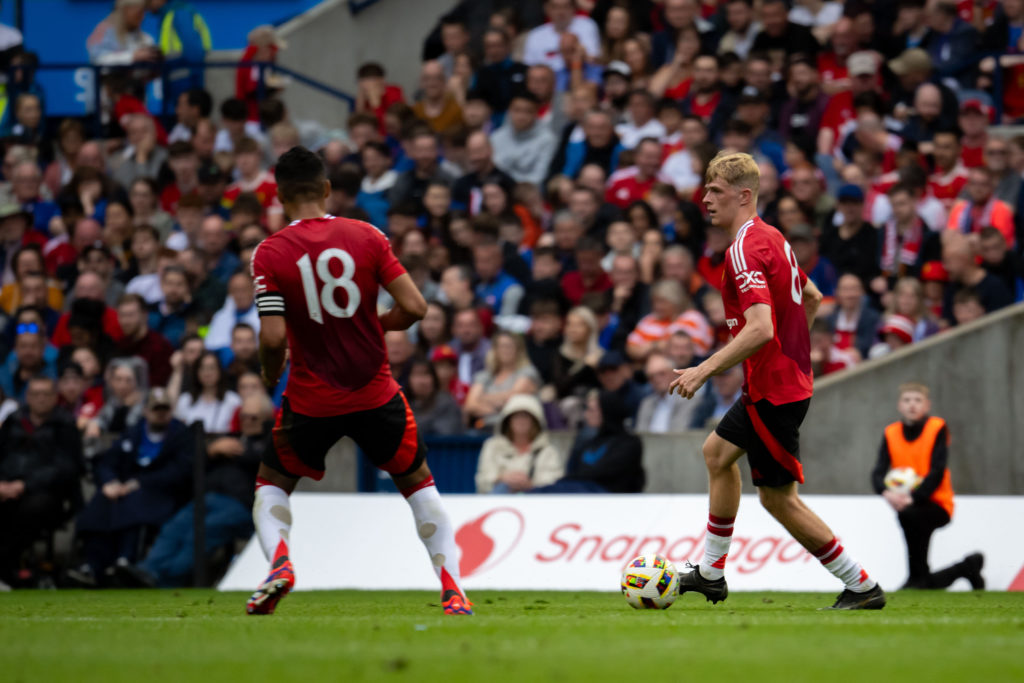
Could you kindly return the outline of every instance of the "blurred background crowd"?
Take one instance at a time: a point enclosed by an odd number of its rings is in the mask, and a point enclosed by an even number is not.
[[[219,544],[250,534],[251,482],[286,381],[269,393],[259,378],[257,317],[247,262],[259,241],[286,226],[272,173],[276,157],[300,143],[322,154],[332,185],[328,211],[378,225],[430,303],[425,319],[407,332],[386,333],[390,365],[426,435],[493,434],[483,447],[476,475],[478,491],[640,491],[644,482],[638,433],[709,429],[742,392],[740,368],[715,377],[692,402],[666,396],[674,371],[701,361],[729,338],[720,291],[729,235],[707,224],[700,199],[704,167],[720,149],[751,153],[761,166],[758,213],[785,234],[801,267],[828,297],[811,331],[815,376],[841,372],[1024,299],[1024,191],[1024,5],[1024,0],[662,0],[554,0],[501,3],[489,14],[464,1],[440,19],[425,42],[418,88],[405,93],[376,61],[357,65],[358,90],[346,130],[330,130],[287,109],[280,94],[289,85],[262,72],[286,46],[267,25],[254,28],[235,79],[235,96],[216,101],[187,66],[172,82],[173,118],[149,113],[145,92],[157,62],[201,62],[211,37],[195,4],[173,0],[119,0],[86,40],[89,57],[103,72],[100,122],[47,118],[45,93],[32,77],[37,58],[12,27],[0,27],[0,66],[10,74],[0,126],[0,529],[0,581],[27,577],[22,550],[75,514],[82,563],[70,575],[92,586],[119,567],[143,582],[172,583],[190,572],[192,424],[202,423],[207,457],[205,512]],[[570,455],[555,453],[546,435],[552,428],[581,430]],[[147,10],[160,17],[160,36],[140,29]]]

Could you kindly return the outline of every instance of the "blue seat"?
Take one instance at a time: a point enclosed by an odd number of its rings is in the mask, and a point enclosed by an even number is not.
[[[487,437],[482,435],[470,436],[432,436],[423,438],[428,450],[427,461],[435,480],[438,490],[442,493],[475,493],[475,476],[479,456],[483,443]],[[393,493],[397,491],[389,474],[373,466],[363,452],[358,450],[358,491],[370,493]]]

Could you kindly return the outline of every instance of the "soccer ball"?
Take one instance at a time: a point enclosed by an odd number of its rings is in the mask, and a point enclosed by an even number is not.
[[[637,557],[630,561],[621,572],[621,590],[628,604],[637,609],[666,609],[674,603],[678,596],[678,573],[674,564],[662,555],[649,554]]]
[[[887,489],[900,493],[904,493],[908,494],[920,484],[921,478],[913,468],[907,467],[901,468],[893,468],[885,476],[884,483]]]

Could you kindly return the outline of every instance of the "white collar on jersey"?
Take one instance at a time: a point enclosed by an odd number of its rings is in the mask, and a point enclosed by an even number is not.
[[[303,219],[295,220],[290,223],[288,227],[293,226],[305,220],[314,220],[333,219],[337,217],[328,213],[327,213],[322,216],[317,218],[311,219]]]

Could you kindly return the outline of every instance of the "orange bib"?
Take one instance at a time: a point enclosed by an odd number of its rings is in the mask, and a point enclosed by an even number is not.
[[[889,425],[885,430],[885,436],[890,455],[892,468],[912,468],[922,479],[929,474],[931,455],[940,432],[947,425],[943,419],[931,416],[926,422],[920,435],[915,441],[907,441],[904,437],[902,423],[898,422]],[[931,496],[931,500],[941,506],[952,517],[954,506],[950,472],[947,466],[940,484]]]

